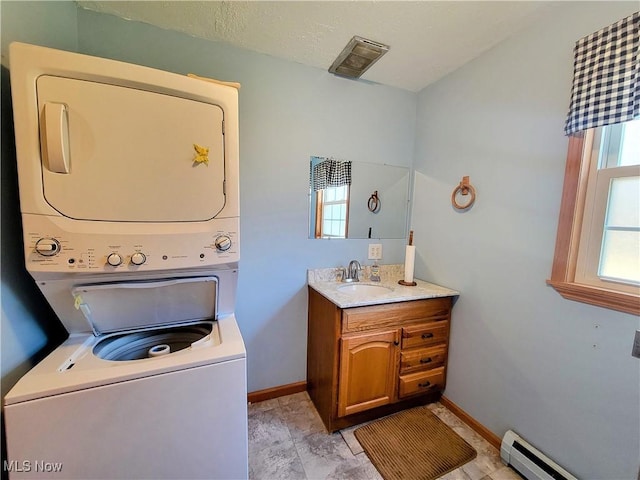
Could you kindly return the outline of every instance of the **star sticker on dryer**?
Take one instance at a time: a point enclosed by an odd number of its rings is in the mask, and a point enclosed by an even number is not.
[[[208,155],[209,151],[209,148],[201,146],[197,144],[193,144],[194,149],[195,151],[195,155],[193,159],[194,163],[198,164],[203,163],[208,165],[209,161]]]

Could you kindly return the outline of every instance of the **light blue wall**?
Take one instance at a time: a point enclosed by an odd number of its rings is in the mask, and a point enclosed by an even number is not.
[[[181,73],[191,72],[243,83],[240,96],[242,255],[237,314],[249,355],[249,387],[251,391],[305,380],[306,328],[305,269],[343,264],[366,256],[367,240],[308,241],[307,185],[309,156],[316,155],[411,166],[415,157],[416,177],[412,221],[418,253],[416,275],[460,290],[462,294],[454,309],[447,396],[499,436],[511,427],[582,478],[636,478],[640,430],[640,363],[630,355],[633,332],[639,325],[636,317],[564,300],[546,284],[552,261],[567,143],[562,133],[571,79],[573,41],[637,9],[636,3],[593,2],[561,4],[535,27],[514,37],[417,95],[392,88],[337,78],[323,71],[148,26],[82,10],[68,3],[2,2],[2,389],[11,385],[43,348],[56,344],[59,330],[48,331],[50,312],[23,269],[5,52],[9,41],[15,39],[147,65]],[[458,213],[450,206],[450,193],[464,175],[469,175],[478,192],[477,204],[467,213]],[[384,241],[385,264],[402,261],[403,241]]]
[[[306,380],[306,332],[307,314],[306,269],[344,265],[351,259],[366,260],[368,240],[308,240],[308,198],[309,160],[312,155],[331,156],[343,159],[412,166],[417,94],[378,85],[338,78],[325,71],[138,23],[79,9],[78,14],[79,50],[84,53],[136,63],[179,73],[192,73],[241,83],[240,104],[241,259],[236,314],[247,347],[249,392]],[[384,240],[384,263],[401,263],[403,256],[403,240]]]
[[[17,184],[15,152],[9,78],[9,59],[8,50],[10,42],[19,41],[75,51],[77,43],[77,20],[76,7],[73,2],[13,2],[3,0],[0,4],[1,27],[2,76],[1,103],[2,107],[1,192],[2,196],[1,227],[1,358],[2,392],[6,392],[40,357],[59,344],[65,336],[64,330],[24,268],[21,225]]]
[[[544,283],[551,272],[567,147],[563,133],[572,77],[574,41],[637,10],[638,2],[573,2],[555,7],[552,14],[527,31],[514,36],[419,94],[413,214],[412,224],[418,253],[416,275],[462,291],[454,308],[446,396],[499,436],[512,428],[579,477],[587,479],[636,479],[640,446],[640,362],[630,355],[637,317],[566,300]],[[466,174],[477,190],[476,204],[463,214],[451,208],[450,193]]]

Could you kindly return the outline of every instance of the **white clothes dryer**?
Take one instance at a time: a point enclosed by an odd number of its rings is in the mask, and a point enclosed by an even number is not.
[[[234,315],[239,259],[237,88],[134,65],[24,44],[11,44],[10,63],[26,268],[71,336],[20,380],[4,398],[9,477],[13,478],[106,479],[169,478],[235,479],[248,477],[246,350]]]

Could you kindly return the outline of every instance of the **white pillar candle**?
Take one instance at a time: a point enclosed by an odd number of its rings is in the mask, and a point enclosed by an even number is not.
[[[411,245],[407,245],[406,248],[405,258],[404,275],[404,283],[413,283],[415,254],[415,246]]]

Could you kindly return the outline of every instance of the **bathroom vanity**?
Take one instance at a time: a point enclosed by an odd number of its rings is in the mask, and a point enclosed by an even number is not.
[[[331,432],[413,406],[437,400],[445,388],[449,331],[453,301],[458,292],[419,280],[415,287],[397,285],[397,280],[401,275],[387,272],[380,283],[362,282],[356,286],[346,286],[335,280],[324,279],[314,271],[309,274],[308,336],[307,365],[307,389],[327,429]]]

